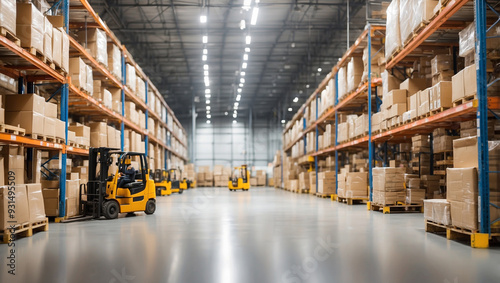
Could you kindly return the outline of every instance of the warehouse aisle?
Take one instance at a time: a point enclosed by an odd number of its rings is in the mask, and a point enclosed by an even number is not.
[[[159,198],[159,206],[156,214],[147,218],[144,214],[112,221],[105,220],[66,224],[51,224],[49,232],[16,242],[17,274],[14,281],[6,269],[6,258],[2,256],[0,282],[218,282],[222,283],[269,282],[396,282],[499,282],[500,249],[477,250],[455,242],[447,242],[444,238],[423,232],[423,215],[386,215],[367,211],[365,205],[349,206],[306,195],[299,195],[269,188],[255,188],[248,192],[230,192],[226,189],[197,188],[180,195]],[[7,255],[7,245],[0,245],[0,254]]]

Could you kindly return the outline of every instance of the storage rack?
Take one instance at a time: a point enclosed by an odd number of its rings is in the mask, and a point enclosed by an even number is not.
[[[72,84],[69,76],[53,69],[36,56],[27,51],[6,37],[0,35],[0,50],[6,57],[5,63],[11,62],[13,66],[8,67],[4,66],[0,67],[0,72],[19,80],[19,93],[33,93],[35,82],[52,82],[62,84],[51,98],[60,92],[60,119],[65,122],[65,143],[60,143],[43,141],[14,133],[0,133],[0,141],[7,144],[21,144],[29,148],[34,148],[60,151],[61,165],[61,172],[59,178],[60,190],[59,213],[60,217],[55,220],[60,220],[65,217],[66,199],[66,162],[68,154],[86,156],[89,150],[68,145],[68,122],[69,114],[90,114],[121,124],[121,147],[123,151],[125,139],[124,135],[125,127],[133,130],[144,136],[145,152],[147,156],[149,141],[164,149],[164,165],[167,169],[167,160],[173,156],[178,157],[181,161],[186,161],[186,132],[169,107],[158,90],[133,60],[132,57],[86,0],[73,1],[65,0],[59,0],[51,9],[60,11],[64,18],[64,29],[68,34],[70,28],[83,27],[84,23],[69,21],[75,12],[84,13],[91,15],[89,22],[84,26],[100,28],[120,49],[122,54],[122,82],[118,79],[106,68],[97,62],[76,40],[69,36],[71,52],[80,55],[86,63],[92,67],[93,73],[99,74],[108,85],[121,89],[122,114],[118,114]],[[125,61],[134,66],[145,83],[146,89],[146,102],[140,100],[125,84]],[[146,128],[142,129],[130,121],[125,115],[124,105],[126,100],[134,102],[145,113]],[[148,132],[148,117],[152,118],[167,130],[166,140],[162,141]],[[148,103],[148,88],[152,91],[166,109],[166,116],[164,117],[154,111]],[[174,138],[182,147],[182,152],[177,151],[171,146]],[[169,114],[171,116],[174,124],[167,124]],[[29,84],[26,92],[23,87],[25,80]],[[176,127],[181,131],[175,132]]]
[[[371,46],[371,33],[366,31],[374,28],[369,25],[354,44],[345,54],[339,63],[332,69],[332,73],[325,80],[334,77],[336,84],[335,105],[321,116],[317,116],[314,124],[304,129],[291,143],[284,145],[283,149],[285,154],[308,132],[315,130],[316,134],[316,152],[310,155],[315,156],[316,166],[316,174],[318,174],[317,162],[319,157],[335,154],[336,175],[338,172],[338,152],[342,150],[349,150],[357,148],[369,148],[369,178],[370,200],[368,204],[369,210],[373,197],[372,170],[374,166],[374,143],[401,142],[416,134],[429,134],[436,128],[458,122],[477,118],[478,124],[478,150],[479,166],[478,171],[480,204],[479,233],[472,233],[470,237],[476,239],[470,244],[474,247],[487,247],[489,239],[493,236],[500,236],[500,234],[491,232],[491,225],[499,221],[500,219],[490,219],[490,206],[498,207],[490,202],[489,193],[489,174],[499,174],[500,172],[489,171],[487,119],[490,114],[500,119],[495,111],[500,109],[500,99],[496,97],[487,97],[487,88],[499,83],[500,78],[488,83],[486,68],[486,31],[498,25],[500,21],[500,13],[490,4],[485,0],[474,0],[474,13],[476,24],[476,52],[475,56],[477,67],[477,99],[465,103],[424,118],[375,134],[371,130],[372,102],[371,88],[366,83],[342,101],[338,102],[338,80],[337,75],[338,67],[345,58],[352,56],[352,51],[359,47],[359,42],[366,37],[368,42],[368,46]],[[439,14],[430,21],[422,30],[418,32],[410,42],[385,65],[387,70],[400,66],[406,66],[404,60],[420,46],[429,45],[426,41],[439,29],[465,29],[464,23],[453,22],[450,18],[464,6],[470,0],[452,0],[444,4]],[[367,135],[341,144],[337,142],[338,125],[337,114],[342,107],[364,92],[368,92],[368,98],[369,130]],[[335,119],[335,145],[318,151],[318,125],[326,121]],[[294,122],[302,118],[304,109],[316,98],[316,116],[318,112],[318,95],[325,87],[324,80],[319,87],[309,98],[285,129],[284,134],[292,127]],[[486,22],[486,12],[489,8],[498,18],[488,29]],[[369,69],[368,78],[372,87],[382,84],[379,79],[371,80],[371,73]],[[371,47],[367,62],[371,62]],[[316,192],[319,183],[316,178]],[[371,64],[367,63],[370,69]]]

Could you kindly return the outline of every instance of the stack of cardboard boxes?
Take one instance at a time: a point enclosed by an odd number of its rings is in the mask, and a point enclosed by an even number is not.
[[[327,171],[323,172],[319,172],[317,176],[318,189],[318,193],[322,195],[328,195],[335,194],[335,190],[336,182],[335,172],[330,171]]]
[[[368,198],[368,172],[349,172],[346,176],[345,194],[346,198]]]
[[[378,167],[373,168],[373,203],[384,206],[387,205],[394,205],[400,202],[405,202],[406,198],[406,193],[404,185],[404,168]]]
[[[426,193],[425,189],[422,189],[421,180],[418,175],[414,174],[405,174],[404,177],[405,182],[406,186],[406,204],[417,204],[422,205],[425,198]]]
[[[223,165],[215,165],[214,168],[213,172],[214,178],[214,186],[217,187],[226,187],[228,184],[229,177],[231,176],[231,168],[222,166]]]
[[[262,170],[257,170],[256,172],[257,186],[266,186],[266,183],[267,175],[266,171]]]
[[[422,175],[426,175],[430,174],[430,144],[428,135],[417,135],[412,137],[412,168],[414,172],[418,172]]]

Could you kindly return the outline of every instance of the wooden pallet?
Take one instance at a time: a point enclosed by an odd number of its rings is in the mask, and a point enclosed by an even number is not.
[[[45,218],[44,220],[32,223],[27,222],[25,223],[16,225],[13,230],[6,230],[0,231],[0,235],[3,243],[8,243],[19,238],[24,237],[31,237],[34,233],[44,231],[48,231],[48,218]]]
[[[331,194],[317,193],[316,192],[316,196],[322,198],[328,198],[332,195]]]
[[[56,142],[56,138],[52,136],[48,136],[36,134],[31,133],[33,134],[26,134],[27,137],[31,137],[30,138],[39,140],[49,142]]]
[[[309,193],[309,189],[298,189],[296,192],[299,194],[308,194]]]
[[[4,27],[0,27],[0,34],[16,44],[17,46],[21,46],[21,42],[19,38],[13,33],[9,31],[9,30]]]
[[[477,95],[475,94],[464,97],[453,102],[453,107],[455,107],[466,103],[472,100],[477,99]]]
[[[479,233],[479,230],[474,230],[463,228],[458,227],[450,225],[445,225],[437,223],[427,220],[425,220],[425,231],[430,233],[437,234],[446,235],[446,239],[461,242],[466,242],[470,243],[470,246],[476,248],[485,248],[489,247],[489,243],[492,238],[500,236],[500,233],[482,234]]]
[[[431,110],[430,113],[432,115],[434,115],[442,112],[450,108],[448,107],[441,107],[435,110]]]
[[[419,204],[414,205],[412,204],[408,205],[406,204],[400,203],[393,205],[382,205],[380,204],[370,203],[370,209],[373,211],[381,211],[385,214],[396,213],[422,213],[423,211],[423,205]]]
[[[51,61],[52,60],[48,60],[48,58],[44,55],[42,51],[37,49],[38,48],[32,47],[24,47],[26,48],[23,48],[31,54],[35,56],[39,59],[44,63],[49,65]]]
[[[21,136],[25,136],[25,129],[18,127],[10,125],[9,125],[4,124],[0,125],[0,132],[4,133],[8,133]]]
[[[346,203],[349,205],[357,204],[361,204],[369,200],[369,198],[368,197],[356,198],[346,198],[337,196],[337,201],[339,202]]]

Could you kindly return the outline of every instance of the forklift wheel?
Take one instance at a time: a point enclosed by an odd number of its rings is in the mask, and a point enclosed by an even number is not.
[[[156,205],[155,200],[151,199],[147,201],[146,208],[145,213],[149,215],[150,215],[154,213],[156,209]]]
[[[106,219],[115,219],[118,217],[119,211],[119,204],[115,201],[108,201],[104,203],[103,208],[103,213]]]
[[[183,193],[183,189],[179,189],[179,194],[182,194]]]

